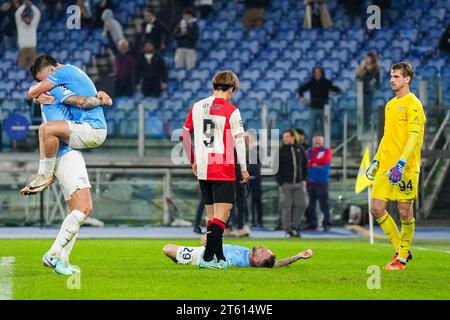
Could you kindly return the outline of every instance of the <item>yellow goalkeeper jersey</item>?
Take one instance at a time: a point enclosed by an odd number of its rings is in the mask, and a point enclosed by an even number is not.
[[[410,132],[418,132],[420,137],[418,143],[407,160],[405,171],[416,172],[420,172],[421,149],[423,141],[424,130],[426,119],[422,105],[420,100],[411,92],[399,99],[395,97],[388,102],[385,107],[385,117],[384,134],[377,152],[374,159],[379,161],[379,170],[384,172],[388,171],[396,165],[402,154]]]

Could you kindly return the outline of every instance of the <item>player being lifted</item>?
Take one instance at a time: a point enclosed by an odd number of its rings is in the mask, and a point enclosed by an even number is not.
[[[415,221],[413,213],[413,201],[417,198],[422,144],[426,119],[421,101],[408,89],[415,73],[410,63],[400,62],[393,65],[391,69],[390,80],[391,86],[396,95],[385,105],[385,118],[384,133],[377,152],[371,164],[366,173],[368,178],[374,181],[371,203],[371,212],[396,250],[391,262],[383,268],[387,270],[404,270],[408,261],[413,258],[410,251],[415,228]],[[386,210],[387,201],[397,201],[397,207],[400,214],[402,226],[400,235],[396,223]]]
[[[213,95],[195,103],[190,110],[183,128],[182,136],[183,146],[192,165],[193,170],[198,179],[208,219],[207,226],[207,245],[199,263],[199,268],[207,268],[220,269],[228,267],[227,261],[223,251],[223,233],[235,200],[235,168],[234,151],[236,147],[237,159],[241,167],[242,177],[242,183],[246,183],[249,177],[246,164],[246,149],[244,137],[244,129],[239,110],[229,102],[235,91],[239,90],[239,80],[235,73],[228,71],[220,71],[212,78],[212,84],[214,91]],[[192,132],[194,136],[195,154],[191,143]]]
[[[56,159],[56,155],[60,140],[75,149],[94,148],[100,146],[106,138],[107,132],[106,121],[101,106],[90,105],[91,108],[85,109],[73,106],[68,106],[72,115],[72,121],[53,121],[45,123],[41,126],[39,131],[40,155],[41,159],[39,165],[38,173],[35,179],[19,192],[26,195],[41,192],[54,182],[54,171]],[[62,86],[80,96],[89,97],[98,97],[103,104],[112,105],[112,101],[107,95],[102,92],[97,93],[95,86],[90,78],[79,68],[70,64],[66,65],[59,64],[54,58],[49,55],[41,55],[35,61],[30,70],[34,79],[40,83],[30,88],[28,95],[31,98],[36,98],[50,91],[57,86]],[[87,102],[79,100],[77,104],[81,105]]]

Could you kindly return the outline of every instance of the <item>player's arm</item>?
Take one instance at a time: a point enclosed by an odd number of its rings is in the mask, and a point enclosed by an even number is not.
[[[235,147],[237,155],[237,159],[241,169],[242,177],[241,183],[246,183],[249,178],[248,170],[247,172],[246,154],[245,131],[244,132],[243,122],[240,113],[237,108],[230,117],[230,122],[231,132],[234,139]]]
[[[301,259],[309,259],[312,255],[312,250],[308,249],[294,256],[288,258],[282,259],[276,262],[274,266],[275,268],[282,267],[289,265]]]
[[[29,99],[38,98],[41,94],[45,94],[45,93],[50,91],[57,85],[51,82],[46,79],[44,79],[44,80],[37,84],[32,86],[29,90],[28,93],[28,97]]]
[[[63,103],[70,105],[75,106],[81,109],[91,109],[95,108],[99,106],[112,106],[112,100],[106,95],[107,97],[98,94],[104,93],[100,91],[97,95],[97,97],[89,97],[76,95],[72,95],[64,99]]]
[[[387,174],[389,177],[389,181],[393,184],[397,184],[401,182],[404,169],[411,153],[414,151],[417,146],[420,139],[423,134],[423,130],[425,119],[422,106],[413,105],[408,107],[407,112],[408,134],[408,138],[400,158],[397,163]]]

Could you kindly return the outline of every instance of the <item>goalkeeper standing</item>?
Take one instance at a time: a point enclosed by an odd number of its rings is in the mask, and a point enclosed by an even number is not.
[[[371,201],[371,212],[396,250],[391,262],[384,267],[385,270],[404,270],[408,261],[412,258],[410,250],[415,228],[415,221],[413,211],[413,201],[417,198],[420,168],[421,148],[423,142],[424,128],[426,120],[422,104],[416,96],[410,92],[409,87],[414,75],[414,71],[411,64],[404,62],[399,62],[392,66],[390,76],[391,87],[396,94],[385,106],[385,117],[384,134],[374,159],[366,173],[368,178],[375,181]],[[397,206],[401,219],[402,228],[400,234],[395,222],[386,209],[387,201],[397,201]]]

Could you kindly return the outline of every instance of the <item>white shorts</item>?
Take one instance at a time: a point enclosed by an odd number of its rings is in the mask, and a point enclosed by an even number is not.
[[[202,256],[205,249],[205,247],[179,247],[177,250],[176,259],[178,264],[184,264],[199,265]]]
[[[67,201],[71,199],[71,196],[75,191],[86,188],[91,188],[85,163],[83,156],[81,152],[76,150],[71,150],[58,159],[56,163],[55,170],[55,175],[61,187],[65,200]]]
[[[107,129],[95,129],[91,127],[88,123],[77,123],[72,121],[68,121],[70,131],[70,135],[69,146],[76,149],[94,148],[98,147],[105,141],[107,134]]]

